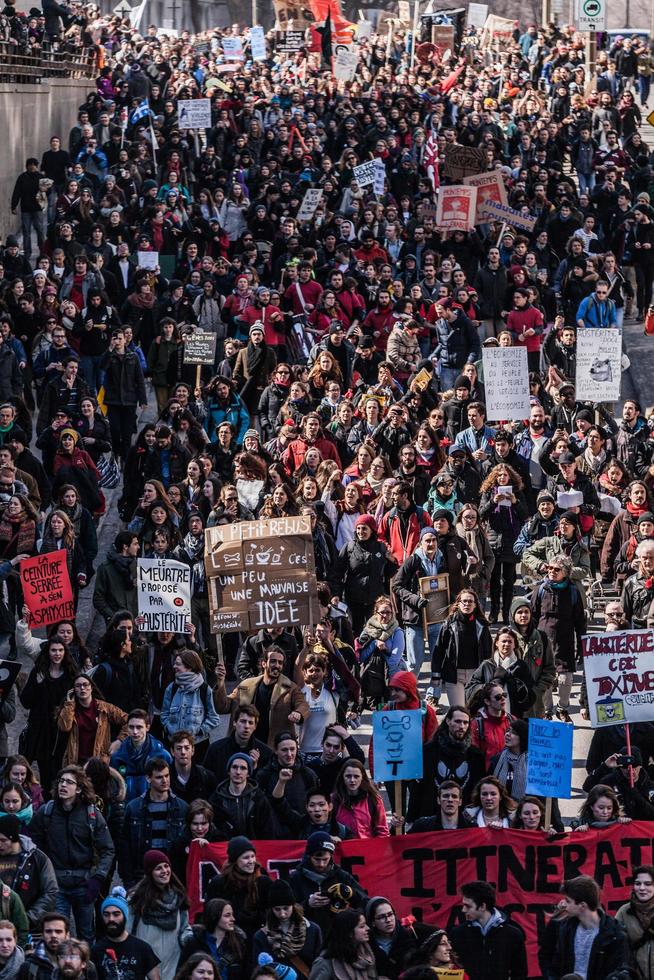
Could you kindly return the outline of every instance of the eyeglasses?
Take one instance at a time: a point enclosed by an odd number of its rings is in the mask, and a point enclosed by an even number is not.
[[[380,913],[375,915],[375,920],[384,920],[391,919],[395,918],[395,913],[391,911],[392,912]]]
[[[504,701],[508,698],[506,694],[500,694],[492,697],[491,700],[498,702],[500,701]]]
[[[58,781],[59,784],[64,784],[77,786],[77,782],[74,778],[66,777],[61,777]]]

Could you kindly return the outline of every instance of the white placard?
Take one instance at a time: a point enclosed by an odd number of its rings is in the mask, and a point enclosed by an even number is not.
[[[522,420],[530,417],[530,396],[527,352],[525,348],[513,347],[511,348],[486,348],[482,350],[482,356],[487,413],[488,419],[493,421],[508,420]]]
[[[143,632],[164,632],[183,633],[187,624],[191,622],[191,566],[171,559],[137,559],[137,574],[138,614],[146,620],[140,628]]]
[[[374,183],[376,170],[376,160],[369,160],[354,167],[353,170],[354,177],[359,185],[360,188]]]
[[[250,38],[252,61],[263,61],[267,58],[264,30],[262,26],[255,26],[250,29]]]
[[[577,334],[576,374],[575,380],[576,398],[581,401],[604,402],[614,402],[620,399],[622,342],[622,331],[616,328],[579,328]]]
[[[488,4],[472,2],[468,4],[467,21],[469,26],[473,26],[477,28],[483,28],[485,24],[488,14]]]
[[[323,197],[323,191],[319,188],[309,188],[305,193],[302,203],[296,217],[298,221],[310,221]]]
[[[354,48],[339,47],[333,62],[334,68],[334,76],[336,80],[344,81],[348,82],[353,80],[355,76],[359,61],[358,51]]]
[[[156,251],[137,251],[137,264],[140,269],[147,269],[156,270],[159,264],[159,253]]]
[[[383,160],[379,159],[374,160],[375,166],[375,173],[373,183],[373,193],[377,196],[383,196],[385,191],[386,169]]]
[[[365,40],[371,37],[373,32],[373,26],[371,22],[367,20],[359,20],[356,25],[355,40],[360,41]]]
[[[225,57],[228,61],[243,60],[244,58],[242,42],[241,38],[235,37],[223,38],[221,43]]]
[[[211,101],[207,98],[202,99],[188,100],[178,100],[177,104],[178,114],[178,124],[181,129],[193,129],[210,128],[212,124],[211,117]]]

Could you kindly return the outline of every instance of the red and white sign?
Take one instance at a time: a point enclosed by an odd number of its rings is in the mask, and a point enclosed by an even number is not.
[[[484,206],[490,202],[506,206],[508,202],[505,185],[500,172],[495,172],[479,174],[464,178],[463,183],[468,186],[473,186],[477,188],[477,199],[475,219],[476,224],[482,223],[489,220],[483,213]]]
[[[438,228],[448,231],[469,231],[474,227],[475,221],[477,194],[477,188],[463,185],[440,186],[436,216],[436,224]]]

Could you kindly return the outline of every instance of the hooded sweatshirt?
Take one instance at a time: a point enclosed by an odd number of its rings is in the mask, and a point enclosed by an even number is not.
[[[436,712],[431,705],[422,703],[418,695],[417,680],[414,674],[409,671],[399,671],[393,675],[390,683],[392,687],[404,691],[407,696],[402,705],[392,701],[383,707],[382,711],[405,710],[412,710],[419,709],[422,713],[422,724],[423,744],[432,740],[438,729],[438,722]],[[374,762],[373,741],[371,736],[369,751],[369,764],[371,773],[374,773]]]

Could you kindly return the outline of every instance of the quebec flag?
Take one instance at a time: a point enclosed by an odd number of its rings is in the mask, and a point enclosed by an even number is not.
[[[149,118],[150,114],[149,102],[146,97],[133,112],[130,118],[130,124],[134,125],[142,119],[145,118]]]

